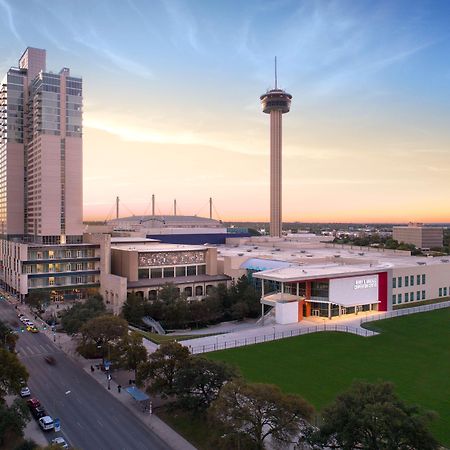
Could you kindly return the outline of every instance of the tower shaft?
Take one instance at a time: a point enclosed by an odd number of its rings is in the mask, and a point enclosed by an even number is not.
[[[282,227],[282,112],[279,110],[272,110],[270,113],[270,235],[273,237],[281,237]]]

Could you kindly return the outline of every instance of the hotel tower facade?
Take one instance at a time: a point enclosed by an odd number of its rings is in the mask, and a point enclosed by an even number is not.
[[[33,289],[54,292],[55,296],[79,294],[81,287],[97,285],[96,248],[83,242],[82,197],[82,79],[71,76],[69,68],[64,68],[57,73],[46,71],[46,53],[45,49],[27,48],[19,60],[19,65],[8,70],[0,87],[0,276],[4,288],[23,297]]]

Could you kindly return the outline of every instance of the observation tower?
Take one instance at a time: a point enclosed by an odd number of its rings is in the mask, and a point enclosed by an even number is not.
[[[277,87],[277,62],[275,56],[275,88],[268,91],[260,97],[263,112],[270,115],[270,237],[281,237],[282,231],[282,114],[289,112],[291,103],[292,95]]]

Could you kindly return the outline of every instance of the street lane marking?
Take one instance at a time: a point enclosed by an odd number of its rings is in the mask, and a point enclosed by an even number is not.
[[[104,426],[101,420],[99,419],[97,419],[98,424],[102,427],[104,427]]]
[[[43,351],[46,352],[47,352],[46,348],[42,345],[39,345],[40,349],[41,347]]]
[[[26,347],[30,354],[33,355],[35,354],[32,348],[28,346]]]

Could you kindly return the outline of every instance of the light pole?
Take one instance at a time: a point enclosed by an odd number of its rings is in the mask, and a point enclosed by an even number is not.
[[[274,335],[276,334],[275,330],[275,326],[271,327],[273,328],[273,339],[274,341],[276,336]]]

